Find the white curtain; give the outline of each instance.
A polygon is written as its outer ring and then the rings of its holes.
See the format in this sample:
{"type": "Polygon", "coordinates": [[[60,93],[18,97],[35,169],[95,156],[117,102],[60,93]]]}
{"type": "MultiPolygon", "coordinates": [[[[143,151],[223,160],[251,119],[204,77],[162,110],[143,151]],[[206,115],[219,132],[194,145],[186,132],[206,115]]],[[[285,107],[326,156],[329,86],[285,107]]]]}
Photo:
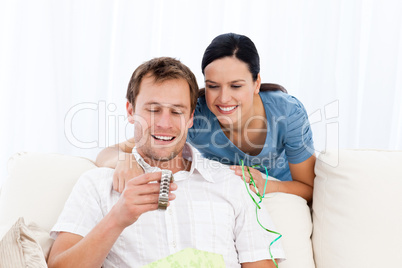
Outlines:
{"type": "Polygon", "coordinates": [[[206,47],[217,34],[233,32],[247,35],[255,42],[261,57],[261,75],[264,82],[278,83],[286,87],[290,93],[302,101],[310,115],[317,150],[322,151],[329,147],[350,148],[369,148],[402,150],[402,2],[397,0],[337,0],[333,1],[293,0],[249,0],[207,0],[194,1],[180,0],[127,1],[29,0],[1,0],[0,8],[0,186],[6,176],[6,163],[11,154],[21,151],[53,152],[94,158],[101,149],[131,136],[132,130],[125,119],[125,90],[132,72],[142,62],[157,56],[171,56],[180,59],[192,69],[197,77],[199,85],[203,87],[203,78],[200,68],[201,57],[206,47]]]}

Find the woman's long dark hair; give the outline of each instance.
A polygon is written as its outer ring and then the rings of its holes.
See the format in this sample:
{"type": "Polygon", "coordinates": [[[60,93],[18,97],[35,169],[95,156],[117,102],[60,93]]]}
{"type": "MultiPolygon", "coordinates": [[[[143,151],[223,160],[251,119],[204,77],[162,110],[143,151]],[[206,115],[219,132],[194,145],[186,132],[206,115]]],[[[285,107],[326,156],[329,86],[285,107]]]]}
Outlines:
{"type": "MultiPolygon", "coordinates": [[[[233,56],[247,64],[248,68],[252,75],[254,81],[256,81],[260,72],[260,62],[259,55],[255,46],[251,39],[246,36],[233,33],[227,33],[218,36],[213,39],[211,43],[206,49],[204,53],[201,66],[202,68],[202,72],[205,76],[204,71],[207,65],[216,60],[226,57],[231,57],[233,56]]],[[[262,83],[259,91],[281,91],[287,93],[285,88],[277,84],[266,83],[262,83]]],[[[205,95],[205,88],[201,88],[199,93],[199,97],[205,95]]]]}

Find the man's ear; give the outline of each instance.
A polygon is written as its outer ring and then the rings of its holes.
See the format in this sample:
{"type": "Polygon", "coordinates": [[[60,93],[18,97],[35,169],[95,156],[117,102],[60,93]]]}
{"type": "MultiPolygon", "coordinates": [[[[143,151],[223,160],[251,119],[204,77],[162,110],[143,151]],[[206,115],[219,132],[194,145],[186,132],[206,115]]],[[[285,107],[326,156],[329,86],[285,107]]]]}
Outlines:
{"type": "Polygon", "coordinates": [[[195,110],[191,113],[190,118],[187,124],[188,125],[188,129],[192,127],[193,125],[194,116],[195,110]]]}
{"type": "Polygon", "coordinates": [[[129,123],[134,124],[134,113],[132,104],[128,101],[127,101],[126,105],[127,115],[129,123]]]}
{"type": "Polygon", "coordinates": [[[260,92],[261,82],[261,77],[259,72],[257,78],[256,83],[256,87],[254,93],[254,94],[258,94],[260,92]]]}

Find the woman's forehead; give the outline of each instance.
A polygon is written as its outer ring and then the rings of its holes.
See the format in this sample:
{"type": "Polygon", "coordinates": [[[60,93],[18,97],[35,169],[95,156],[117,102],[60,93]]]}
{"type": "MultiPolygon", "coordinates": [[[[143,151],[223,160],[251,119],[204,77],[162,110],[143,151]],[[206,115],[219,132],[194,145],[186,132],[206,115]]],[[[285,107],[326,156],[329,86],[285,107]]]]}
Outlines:
{"type": "Polygon", "coordinates": [[[208,80],[218,82],[217,80],[235,81],[240,80],[248,80],[253,77],[250,71],[247,64],[234,57],[226,57],[214,61],[209,64],[205,69],[204,74],[205,72],[205,79],[208,80]]]}

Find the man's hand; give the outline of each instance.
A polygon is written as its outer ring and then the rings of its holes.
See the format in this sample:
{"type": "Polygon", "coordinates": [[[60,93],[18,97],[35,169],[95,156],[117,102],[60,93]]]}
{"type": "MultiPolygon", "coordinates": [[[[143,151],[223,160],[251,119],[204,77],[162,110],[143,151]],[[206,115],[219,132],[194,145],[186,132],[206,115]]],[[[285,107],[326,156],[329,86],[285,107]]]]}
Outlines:
{"type": "Polygon", "coordinates": [[[121,156],[119,157],[123,159],[117,162],[114,174],[113,175],[113,190],[117,191],[121,193],[122,193],[128,182],[130,180],[135,177],[142,175],[144,173],[143,169],[139,166],[135,159],[134,155],[130,153],[123,153],[119,155],[121,156]]]}
{"type": "MultiPolygon", "coordinates": [[[[160,188],[161,172],[156,172],[154,173],[147,173],[134,178],[128,181],[124,190],[119,200],[113,207],[110,213],[116,221],[116,224],[122,228],[124,228],[134,223],[144,212],[155,210],[158,208],[158,201],[160,188]]],[[[173,183],[170,184],[169,195],[169,201],[175,200],[175,194],[170,192],[177,189],[177,184],[173,183]]]]}
{"type": "MultiPolygon", "coordinates": [[[[161,172],[143,174],[134,178],[128,182],[124,191],[117,202],[110,211],[85,237],[67,232],[61,232],[54,243],[50,252],[48,263],[49,267],[100,267],[114,244],[123,230],[128,226],[135,222],[145,212],[157,209],[160,185],[161,172]]],[[[171,183],[170,187],[169,196],[170,201],[175,199],[175,195],[170,192],[177,189],[176,183],[171,183]]]]}

